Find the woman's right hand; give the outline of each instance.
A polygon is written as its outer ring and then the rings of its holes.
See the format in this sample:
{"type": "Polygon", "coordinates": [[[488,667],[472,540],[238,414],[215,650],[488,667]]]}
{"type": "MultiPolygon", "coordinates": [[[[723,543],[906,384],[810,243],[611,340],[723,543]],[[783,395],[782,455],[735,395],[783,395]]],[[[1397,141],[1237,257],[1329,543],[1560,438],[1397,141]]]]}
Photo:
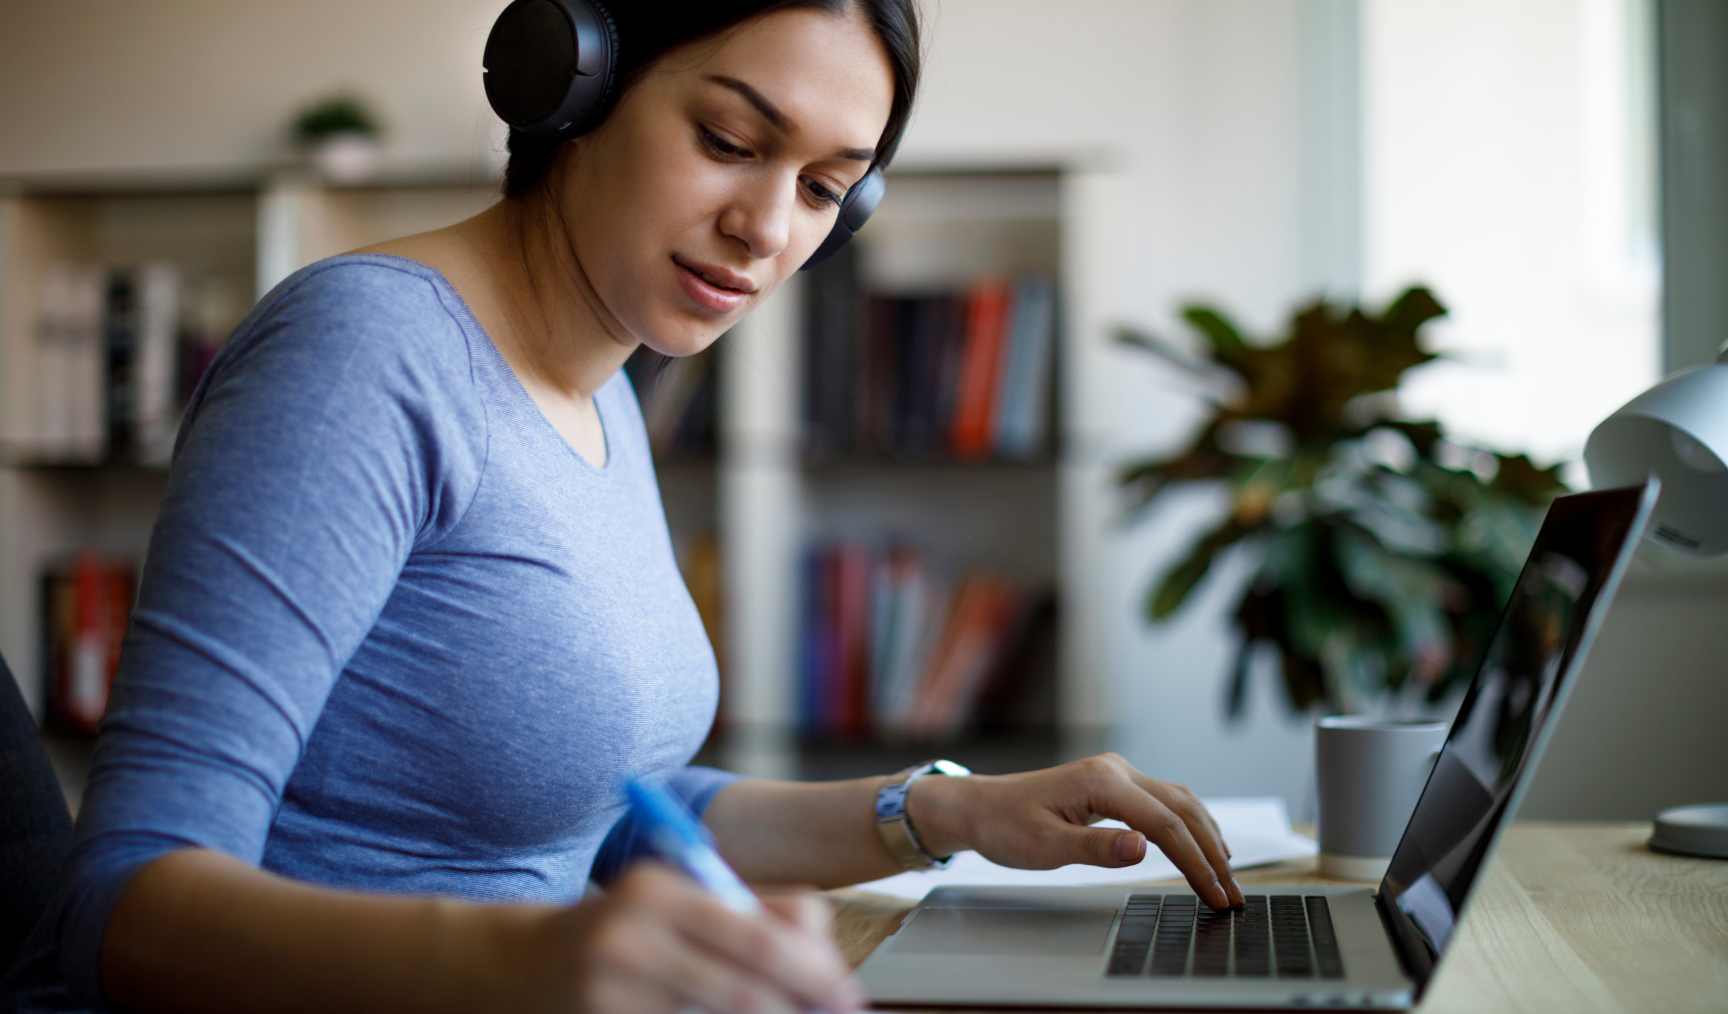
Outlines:
{"type": "Polygon", "coordinates": [[[551,961],[557,982],[544,981],[547,1010],[580,1011],[589,1014],[673,1014],[694,1008],[719,1014],[796,1014],[817,1010],[841,1014],[858,1009],[866,1000],[830,934],[831,912],[825,900],[810,891],[763,898],[763,914],[738,914],[668,866],[638,861],[603,895],[558,912],[544,925],[553,946],[551,961]]]}

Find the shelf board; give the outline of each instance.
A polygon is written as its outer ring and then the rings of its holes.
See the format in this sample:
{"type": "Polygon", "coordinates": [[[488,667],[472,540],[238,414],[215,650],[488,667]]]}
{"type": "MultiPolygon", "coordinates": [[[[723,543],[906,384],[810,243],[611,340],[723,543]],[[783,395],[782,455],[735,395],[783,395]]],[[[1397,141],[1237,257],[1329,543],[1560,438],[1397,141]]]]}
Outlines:
{"type": "Polygon", "coordinates": [[[1054,469],[1058,463],[1055,457],[1047,455],[1026,459],[1007,459],[991,458],[970,460],[947,457],[897,457],[886,455],[848,455],[833,457],[806,457],[800,463],[801,470],[812,473],[837,472],[863,473],[874,472],[890,472],[900,474],[912,474],[933,472],[950,473],[1026,473],[1054,469]]]}
{"type": "Polygon", "coordinates": [[[135,462],[115,461],[90,462],[41,459],[30,457],[6,457],[0,465],[32,473],[51,475],[134,474],[167,476],[170,470],[168,464],[144,464],[135,462]]]}
{"type": "Polygon", "coordinates": [[[496,188],[498,180],[491,168],[464,161],[444,161],[385,164],[378,173],[362,181],[340,184],[311,176],[306,166],[291,159],[224,166],[140,167],[15,174],[0,178],[0,194],[28,197],[79,197],[106,198],[259,193],[274,179],[287,175],[303,175],[321,189],[338,192],[380,190],[438,188],[496,188]]]}
{"type": "Polygon", "coordinates": [[[666,458],[656,458],[653,463],[656,470],[662,472],[691,472],[717,469],[720,463],[716,454],[700,454],[698,455],[682,455],[666,458]]]}
{"type": "Polygon", "coordinates": [[[980,774],[1001,774],[1043,768],[1056,764],[1059,753],[1059,739],[1054,729],[974,732],[955,739],[938,742],[871,742],[844,744],[801,738],[797,751],[798,772],[803,780],[836,780],[891,773],[935,757],[953,759],[980,774]]]}

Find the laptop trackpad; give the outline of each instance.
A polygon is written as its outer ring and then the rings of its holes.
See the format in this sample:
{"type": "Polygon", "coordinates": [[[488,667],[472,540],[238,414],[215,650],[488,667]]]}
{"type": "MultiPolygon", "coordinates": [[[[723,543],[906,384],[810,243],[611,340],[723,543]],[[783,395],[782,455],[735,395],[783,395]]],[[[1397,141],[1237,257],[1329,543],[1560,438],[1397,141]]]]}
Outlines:
{"type": "Polygon", "coordinates": [[[1114,909],[1091,909],[927,907],[895,938],[893,951],[907,953],[977,955],[998,954],[1070,956],[1085,956],[1101,954],[1114,919],[1114,909]]]}

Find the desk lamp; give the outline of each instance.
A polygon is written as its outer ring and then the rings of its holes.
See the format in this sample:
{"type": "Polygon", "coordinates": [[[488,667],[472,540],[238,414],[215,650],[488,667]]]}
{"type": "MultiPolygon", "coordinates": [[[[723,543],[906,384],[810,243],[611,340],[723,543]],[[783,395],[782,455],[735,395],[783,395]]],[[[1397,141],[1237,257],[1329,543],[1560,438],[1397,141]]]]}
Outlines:
{"type": "MultiPolygon", "coordinates": [[[[1642,483],[1652,471],[1659,477],[1663,486],[1645,537],[1679,553],[1697,557],[1713,557],[1728,552],[1728,449],[1728,348],[1726,344],[1712,364],[1678,372],[1633,399],[1597,426],[1587,442],[1584,457],[1593,487],[1608,488],[1642,483]]],[[[1728,859],[1728,804],[1675,807],[1657,815],[1650,846],[1659,851],[1728,859]]]]}

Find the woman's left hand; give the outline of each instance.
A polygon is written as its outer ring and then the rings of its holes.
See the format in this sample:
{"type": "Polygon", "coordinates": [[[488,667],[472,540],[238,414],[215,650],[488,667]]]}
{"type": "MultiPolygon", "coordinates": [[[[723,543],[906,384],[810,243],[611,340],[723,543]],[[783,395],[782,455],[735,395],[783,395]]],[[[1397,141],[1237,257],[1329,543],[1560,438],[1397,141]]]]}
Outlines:
{"type": "Polygon", "coordinates": [[[1244,897],[1229,868],[1229,851],[1215,822],[1189,788],[1147,777],[1113,752],[1047,769],[1006,776],[926,777],[917,781],[907,799],[908,817],[928,851],[940,856],[971,848],[999,865],[1027,869],[1050,869],[1076,863],[1122,868],[1142,861],[1149,840],[1170,858],[1204,902],[1216,909],[1243,905],[1244,897]],[[1129,829],[1089,827],[1105,817],[1121,820],[1129,829]]]}

